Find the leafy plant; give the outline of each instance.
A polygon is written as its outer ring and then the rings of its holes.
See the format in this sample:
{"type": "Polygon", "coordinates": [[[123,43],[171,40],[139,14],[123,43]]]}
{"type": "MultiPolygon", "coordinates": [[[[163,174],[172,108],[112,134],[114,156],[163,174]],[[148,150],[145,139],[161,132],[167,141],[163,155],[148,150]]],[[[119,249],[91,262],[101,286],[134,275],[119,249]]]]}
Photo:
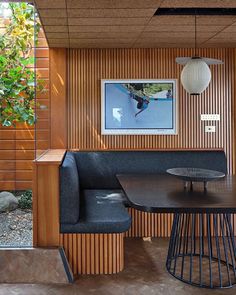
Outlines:
{"type": "Polygon", "coordinates": [[[39,23],[35,22],[35,15],[34,8],[32,5],[25,3],[9,3],[9,7],[12,15],[6,25],[4,33],[0,37],[0,123],[4,126],[11,126],[18,122],[26,122],[31,125],[33,125],[35,121],[35,114],[34,110],[35,104],[34,100],[35,88],[35,75],[34,70],[29,66],[34,64],[34,57],[32,57],[32,52],[35,37],[37,38],[40,27],[39,23]]]}
{"type": "Polygon", "coordinates": [[[18,202],[19,203],[19,207],[22,209],[31,209],[32,207],[32,191],[30,190],[28,190],[24,192],[21,196],[18,202]]]}

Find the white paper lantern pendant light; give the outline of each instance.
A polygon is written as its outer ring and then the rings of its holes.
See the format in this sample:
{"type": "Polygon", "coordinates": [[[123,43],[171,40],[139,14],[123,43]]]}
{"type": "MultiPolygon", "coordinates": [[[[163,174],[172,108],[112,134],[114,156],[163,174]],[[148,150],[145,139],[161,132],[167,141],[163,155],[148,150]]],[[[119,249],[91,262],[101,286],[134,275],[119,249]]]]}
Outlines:
{"type": "Polygon", "coordinates": [[[200,95],[208,86],[211,80],[211,73],[210,69],[208,65],[215,64],[220,64],[224,63],[220,60],[208,58],[201,57],[197,56],[196,52],[197,50],[197,44],[196,40],[197,36],[196,27],[197,29],[196,22],[196,13],[195,16],[195,53],[193,57],[179,57],[175,59],[178,64],[185,65],[181,73],[181,82],[185,90],[192,95],[200,95]]]}
{"type": "Polygon", "coordinates": [[[190,61],[187,62],[187,63],[184,67],[181,73],[181,81],[183,86],[186,91],[192,95],[200,95],[208,86],[211,80],[211,72],[209,67],[204,60],[203,60],[199,57],[192,57],[190,61]]]}

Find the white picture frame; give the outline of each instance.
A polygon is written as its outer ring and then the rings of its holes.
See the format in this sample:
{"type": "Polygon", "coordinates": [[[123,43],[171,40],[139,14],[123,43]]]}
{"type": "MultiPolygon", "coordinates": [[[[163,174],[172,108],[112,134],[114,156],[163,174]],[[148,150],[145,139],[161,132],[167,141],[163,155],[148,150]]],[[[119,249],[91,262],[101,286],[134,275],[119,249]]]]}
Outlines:
{"type": "Polygon", "coordinates": [[[115,79],[103,79],[101,82],[101,135],[176,135],[177,133],[178,104],[177,87],[177,79],[115,79]]]}

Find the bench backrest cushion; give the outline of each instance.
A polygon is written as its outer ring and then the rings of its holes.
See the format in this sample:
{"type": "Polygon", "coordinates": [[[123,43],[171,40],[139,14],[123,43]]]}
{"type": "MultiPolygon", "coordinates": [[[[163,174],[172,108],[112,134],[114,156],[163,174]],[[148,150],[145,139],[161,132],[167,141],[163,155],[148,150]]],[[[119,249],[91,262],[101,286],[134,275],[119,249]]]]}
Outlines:
{"type": "Polygon", "coordinates": [[[82,189],[117,189],[121,187],[116,177],[117,174],[151,174],[166,173],[167,168],[180,167],[192,167],[216,170],[227,173],[227,164],[225,154],[223,151],[97,151],[99,152],[91,151],[80,151],[74,153],[78,169],[80,180],[80,185],[82,189]]]}
{"type": "Polygon", "coordinates": [[[79,179],[77,167],[73,152],[67,152],[67,153],[61,166],[60,167],[60,221],[63,223],[67,223],[74,224],[78,222],[79,218],[80,196],[79,183],[79,179]]]}

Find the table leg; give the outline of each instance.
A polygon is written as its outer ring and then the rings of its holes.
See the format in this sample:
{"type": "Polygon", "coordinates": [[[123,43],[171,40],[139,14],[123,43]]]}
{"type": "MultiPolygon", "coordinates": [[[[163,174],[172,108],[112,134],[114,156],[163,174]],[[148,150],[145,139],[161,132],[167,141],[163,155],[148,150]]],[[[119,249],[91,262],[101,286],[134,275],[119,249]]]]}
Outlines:
{"type": "Polygon", "coordinates": [[[236,244],[231,220],[232,218],[231,214],[222,214],[224,213],[210,214],[180,213],[176,213],[174,216],[166,265],[168,272],[181,281],[195,286],[207,288],[229,288],[236,284],[236,244]]]}

